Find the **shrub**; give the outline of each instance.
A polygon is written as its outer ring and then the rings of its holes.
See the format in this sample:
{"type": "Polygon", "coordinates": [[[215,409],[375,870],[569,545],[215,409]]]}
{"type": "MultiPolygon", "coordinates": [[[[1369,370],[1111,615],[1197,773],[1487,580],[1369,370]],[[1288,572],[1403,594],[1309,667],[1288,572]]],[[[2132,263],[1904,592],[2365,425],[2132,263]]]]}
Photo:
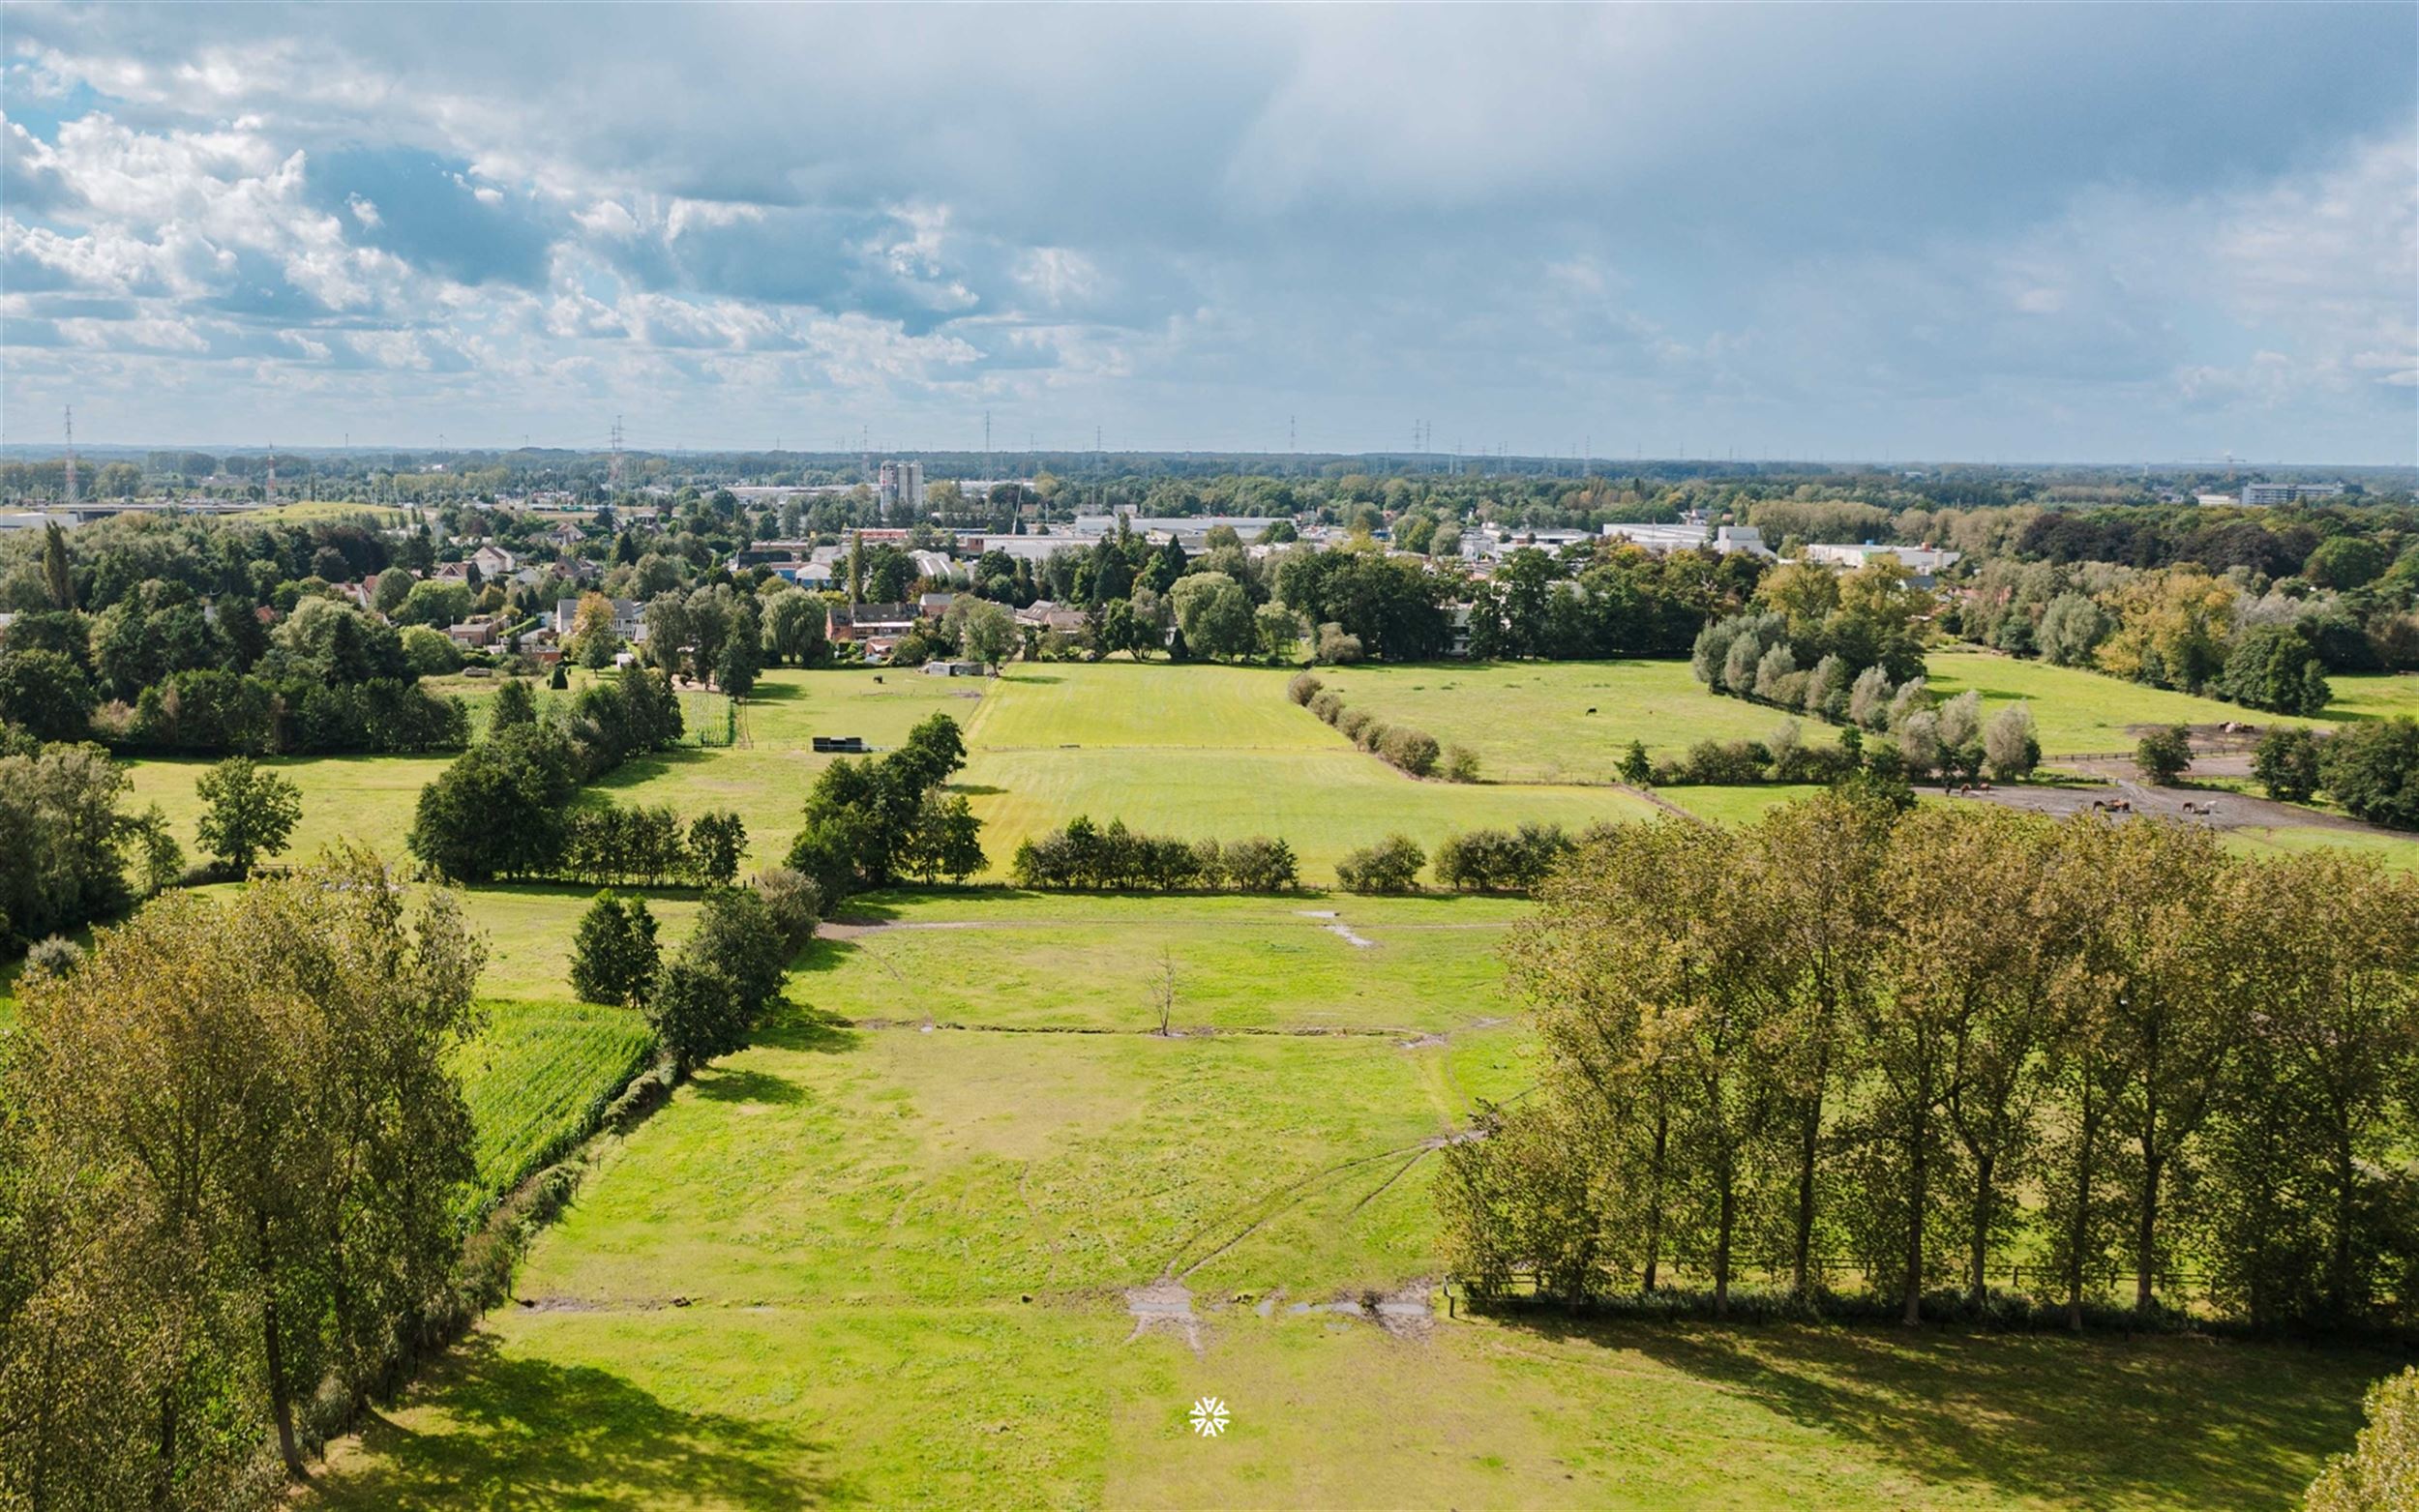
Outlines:
{"type": "Polygon", "coordinates": [[[1228,884],[1237,891],[1250,893],[1291,892],[1299,886],[1298,862],[1288,844],[1282,840],[1255,837],[1226,845],[1223,858],[1228,884]]]}
{"type": "Polygon", "coordinates": [[[1527,892],[1535,889],[1572,845],[1560,826],[1529,823],[1514,831],[1483,829],[1447,838],[1434,856],[1434,875],[1439,885],[1464,890],[1499,892],[1527,892]]]}
{"type": "Polygon", "coordinates": [[[1308,706],[1315,715],[1331,726],[1337,725],[1346,708],[1340,695],[1332,690],[1327,690],[1315,695],[1308,706]]]}
{"type": "Polygon", "coordinates": [[[1653,770],[1642,740],[1632,739],[1618,768],[1622,780],[1633,786],[1646,786],[1653,781],[1653,770]]]}
{"type": "Polygon", "coordinates": [[[1290,698],[1298,705],[1308,705],[1324,685],[1314,674],[1306,671],[1297,674],[1289,680],[1287,691],[1290,698]]]}
{"type": "Polygon", "coordinates": [[[1340,708],[1336,717],[1332,722],[1339,730],[1349,738],[1359,742],[1361,735],[1374,722],[1374,716],[1360,708],[1340,708]]]}
{"type": "Polygon", "coordinates": [[[1478,782],[1479,775],[1479,763],[1478,756],[1466,747],[1455,745],[1445,749],[1442,757],[1442,774],[1448,782],[1470,784],[1478,782]]]}
{"type": "Polygon", "coordinates": [[[2190,768],[2193,756],[2188,726],[2178,725],[2155,730],[2141,738],[2136,747],[2135,763],[2146,779],[2156,785],[2169,785],[2190,768]]]}
{"type": "Polygon", "coordinates": [[[53,934],[37,942],[28,949],[25,958],[25,971],[65,976],[80,966],[86,956],[82,947],[63,935],[53,934]]]}
{"type": "Polygon", "coordinates": [[[2366,1397],[2367,1421],[2349,1453],[2333,1458],[2308,1490],[2304,1512],[2386,1512],[2419,1506],[2419,1369],[2407,1369],[2372,1386],[2366,1397]]]}
{"type": "Polygon", "coordinates": [[[1429,776],[1436,768],[1440,754],[1438,742],[1425,732],[1405,726],[1387,730],[1380,745],[1381,755],[1392,765],[1414,777],[1422,778],[1429,776]]]}
{"type": "Polygon", "coordinates": [[[1410,838],[1396,834],[1374,845],[1354,850],[1337,864],[1338,884],[1352,892],[1363,894],[1400,894],[1417,890],[1419,873],[1427,860],[1423,851],[1410,838]]]}
{"type": "Polygon", "coordinates": [[[1316,661],[1330,665],[1348,665],[1359,662],[1363,656],[1363,644],[1359,636],[1347,633],[1336,623],[1327,623],[1319,627],[1315,649],[1316,661]]]}
{"type": "Polygon", "coordinates": [[[1894,731],[1901,728],[1904,723],[1918,713],[1929,711],[1930,700],[1925,678],[1915,677],[1900,686],[1891,697],[1888,711],[1888,727],[1894,731]]]}
{"type": "Polygon", "coordinates": [[[802,874],[783,865],[760,870],[749,885],[763,900],[767,914],[791,957],[815,937],[821,911],[821,897],[813,882],[802,874]]]}

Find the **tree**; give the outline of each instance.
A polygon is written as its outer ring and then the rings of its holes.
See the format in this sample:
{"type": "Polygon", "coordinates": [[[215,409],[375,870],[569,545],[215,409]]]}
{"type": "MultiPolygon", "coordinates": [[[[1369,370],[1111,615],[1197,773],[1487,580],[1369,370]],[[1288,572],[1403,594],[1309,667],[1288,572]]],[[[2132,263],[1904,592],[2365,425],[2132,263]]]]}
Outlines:
{"type": "Polygon", "coordinates": [[[715,678],[722,691],[732,698],[744,700],[757,682],[761,665],[762,652],[758,634],[751,629],[740,633],[730,635],[723,644],[715,668],[715,678]]]}
{"type": "Polygon", "coordinates": [[[1205,571],[1180,579],[1170,594],[1179,625],[1189,647],[1197,655],[1214,658],[1234,658],[1249,654],[1255,643],[1255,624],[1250,597],[1230,575],[1205,571]]]}
{"type": "Polygon", "coordinates": [[[1992,776],[2002,782],[2018,781],[2028,776],[2038,766],[2042,752],[2028,706],[2020,703],[2009,706],[1993,716],[1983,730],[1983,750],[1992,776]]]}
{"type": "Polygon", "coordinates": [[[2051,600],[2044,612],[2037,636],[2043,657],[2053,665],[2069,667],[2089,665],[2092,655],[2108,632],[2108,621],[2095,601],[2081,593],[2065,593],[2051,600]]]}
{"type": "Polygon", "coordinates": [[[2314,733],[2307,726],[2274,726],[2263,734],[2254,754],[2252,772],[2271,800],[2306,804],[2321,785],[2320,745],[2314,733]]]}
{"type": "Polygon", "coordinates": [[[2292,625],[2259,625],[2244,633],[2226,658],[2216,688],[2225,697],[2249,706],[2293,715],[2308,716],[2319,714],[2333,697],[2322,662],[2309,638],[2292,625]]]}
{"type": "Polygon", "coordinates": [[[234,756],[216,764],[197,779],[196,791],[205,807],[196,826],[200,843],[224,868],[241,877],[249,877],[258,857],[283,853],[301,812],[300,788],[274,771],[258,767],[249,756],[234,756]]]}
{"type": "Polygon", "coordinates": [[[1618,769],[1623,781],[1632,786],[1643,787],[1651,785],[1653,769],[1642,741],[1632,739],[1618,769]]]}
{"type": "Polygon", "coordinates": [[[614,607],[612,600],[602,593],[585,591],[577,600],[571,632],[563,646],[565,659],[593,669],[600,669],[612,665],[614,655],[620,648],[621,638],[616,629],[614,607]]]}
{"type": "Polygon", "coordinates": [[[19,726],[41,741],[74,741],[85,738],[96,697],[81,668],[60,652],[37,648],[0,652],[0,721],[19,726]]]}
{"type": "Polygon", "coordinates": [[[2156,729],[2141,738],[2136,746],[2135,764],[2147,781],[2158,786],[2169,786],[2191,766],[2193,756],[2189,726],[2178,725],[2156,729]]]}
{"type": "Polygon", "coordinates": [[[2351,723],[2325,741],[2319,759],[2326,789],[2348,813],[2367,821],[2395,828],[2419,830],[2419,719],[2400,718],[2351,723]]]}
{"type": "Polygon", "coordinates": [[[488,732],[491,736],[512,728],[532,725],[537,717],[535,695],[529,683],[521,677],[505,677],[498,682],[489,707],[488,732]]]}
{"type": "Polygon", "coordinates": [[[571,986],[582,1000],[634,1007],[642,1004],[659,969],[660,953],[657,941],[657,923],[642,897],[625,902],[611,892],[600,893],[581,920],[575,939],[571,967],[571,986]]]}
{"type": "Polygon", "coordinates": [[[471,1121],[453,1064],[477,1023],[470,997],[481,956],[450,893],[428,893],[408,919],[404,890],[373,856],[356,851],[304,875],[263,881],[224,902],[171,894],[105,937],[78,970],[20,982],[24,1019],[5,1068],[8,1132],[26,1157],[8,1161],[18,1213],[38,1214],[53,1261],[0,1288],[0,1371],[28,1401],[107,1402],[103,1413],[8,1421],[0,1477],[15,1482],[21,1466],[113,1501],[216,1504],[259,1492],[250,1457],[269,1428],[289,1473],[303,1467],[295,1406],[326,1385],[340,1408],[358,1404],[402,1365],[404,1342],[428,1337],[460,1253],[476,1171],[471,1121]]]}
{"type": "Polygon", "coordinates": [[[950,606],[954,611],[961,603],[966,605],[961,624],[961,644],[966,654],[991,668],[1013,658],[1019,642],[1018,629],[1013,614],[1003,607],[988,601],[961,599],[950,606]]]}
{"type": "Polygon", "coordinates": [[[746,830],[737,814],[727,811],[711,811],[698,815],[689,826],[687,847],[691,863],[705,886],[727,886],[733,882],[746,845],[746,830]]]}
{"type": "Polygon", "coordinates": [[[1396,834],[1371,846],[1357,848],[1337,863],[1338,884],[1349,891],[1365,894],[1401,894],[1417,890],[1419,874],[1427,859],[1423,851],[1407,837],[1396,834]]]}
{"type": "Polygon", "coordinates": [[[1272,603],[1259,608],[1254,616],[1255,635],[1262,653],[1271,664],[1296,660],[1303,633],[1303,623],[1299,613],[1281,605],[1272,603]]]}

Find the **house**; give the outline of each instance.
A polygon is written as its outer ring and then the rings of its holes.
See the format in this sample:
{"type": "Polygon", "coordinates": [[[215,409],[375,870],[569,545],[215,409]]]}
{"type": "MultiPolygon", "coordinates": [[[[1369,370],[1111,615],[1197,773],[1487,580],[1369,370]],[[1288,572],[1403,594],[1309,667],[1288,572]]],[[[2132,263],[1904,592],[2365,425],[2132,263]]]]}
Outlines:
{"type": "Polygon", "coordinates": [[[458,645],[466,648],[484,648],[495,644],[500,637],[501,616],[485,616],[464,621],[448,628],[445,633],[458,645]]]}
{"type": "Polygon", "coordinates": [[[1082,631],[1088,623],[1086,614],[1081,610],[1064,607],[1048,600],[1036,600],[1033,604],[1015,611],[1015,619],[1021,627],[1047,632],[1053,631],[1069,634],[1082,631]]]}
{"type": "MultiPolygon", "coordinates": [[[[611,600],[613,611],[613,633],[621,639],[634,642],[643,640],[645,632],[642,605],[631,599],[611,600]]],[[[557,598],[552,625],[557,635],[567,637],[574,632],[580,598],[557,598]]]]}
{"type": "Polygon", "coordinates": [[[914,606],[902,603],[831,606],[827,612],[826,636],[831,641],[866,644],[872,649],[872,642],[881,641],[884,654],[892,643],[916,628],[919,616],[914,606]]]}
{"type": "Polygon", "coordinates": [[[952,592],[924,592],[919,596],[917,608],[921,616],[930,619],[941,619],[958,596],[952,592]]]}
{"type": "Polygon", "coordinates": [[[585,535],[578,526],[565,521],[548,533],[545,539],[560,550],[568,551],[575,550],[584,543],[585,535]]]}
{"type": "Polygon", "coordinates": [[[467,559],[477,566],[483,579],[492,579],[512,575],[518,565],[518,559],[510,552],[491,544],[483,546],[467,559]]]}

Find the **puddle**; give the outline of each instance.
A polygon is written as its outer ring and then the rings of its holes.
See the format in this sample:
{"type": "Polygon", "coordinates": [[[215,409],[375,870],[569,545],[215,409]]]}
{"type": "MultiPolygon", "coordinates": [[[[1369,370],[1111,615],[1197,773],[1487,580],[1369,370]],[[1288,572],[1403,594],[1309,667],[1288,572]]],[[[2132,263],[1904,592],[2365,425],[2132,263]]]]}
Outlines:
{"type": "Polygon", "coordinates": [[[1127,1344],[1150,1332],[1163,1330],[1180,1333],[1196,1354],[1202,1352],[1199,1319],[1192,1311],[1192,1293],[1180,1281],[1164,1276],[1146,1287],[1129,1290],[1124,1293],[1127,1310],[1136,1320],[1127,1344]]]}

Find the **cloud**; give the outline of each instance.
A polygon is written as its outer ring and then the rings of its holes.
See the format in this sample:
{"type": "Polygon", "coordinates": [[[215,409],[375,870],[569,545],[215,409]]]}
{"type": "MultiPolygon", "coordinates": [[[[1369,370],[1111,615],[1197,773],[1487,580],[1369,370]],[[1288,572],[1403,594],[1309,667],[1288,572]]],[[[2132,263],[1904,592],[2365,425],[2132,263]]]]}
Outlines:
{"type": "Polygon", "coordinates": [[[1466,441],[1551,452],[1614,434],[1639,449],[2131,456],[2237,450],[2410,460],[2418,371],[2413,13],[2394,8],[1351,10],[294,10],[267,7],[22,9],[0,77],[0,370],[30,404],[115,394],[128,435],[362,431],[373,415],[412,432],[552,426],[592,441],[596,414],[639,397],[695,445],[865,428],[963,441],[983,408],[1062,441],[1112,425],[1132,444],[1274,443],[1295,412],[1324,446],[1399,446],[1416,417],[1466,441]],[[2207,82],[2253,76],[2290,111],[2245,107],[2207,82]]]}

